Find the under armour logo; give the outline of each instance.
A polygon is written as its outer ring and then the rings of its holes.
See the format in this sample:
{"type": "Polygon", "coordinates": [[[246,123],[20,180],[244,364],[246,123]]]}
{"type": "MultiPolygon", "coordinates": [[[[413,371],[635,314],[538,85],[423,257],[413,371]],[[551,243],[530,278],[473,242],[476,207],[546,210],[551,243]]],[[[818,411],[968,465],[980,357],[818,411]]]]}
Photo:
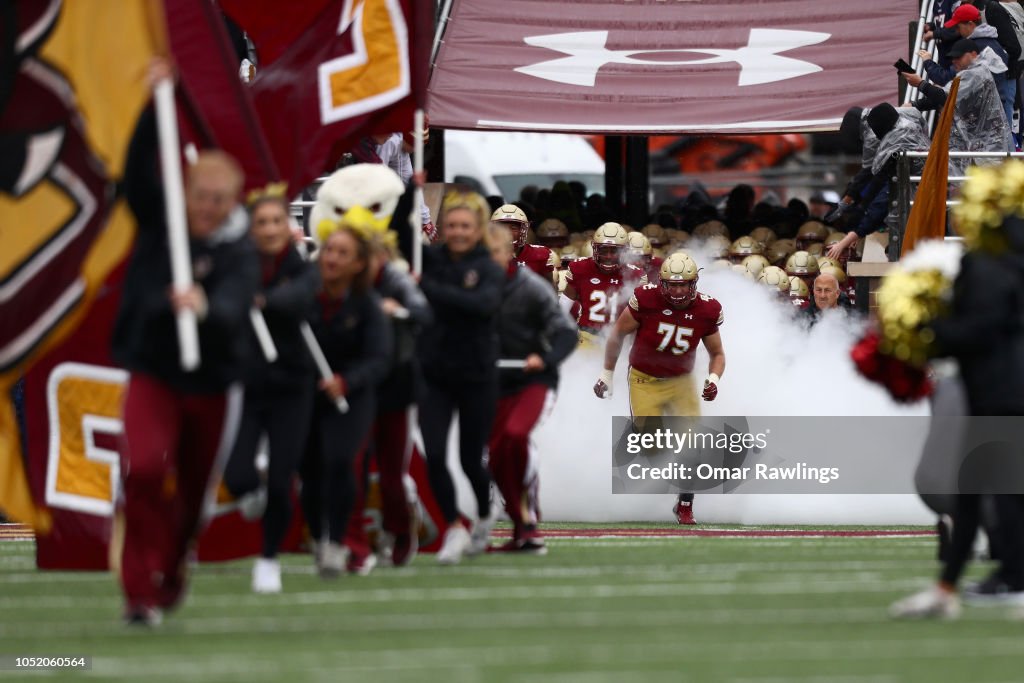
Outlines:
{"type": "Polygon", "coordinates": [[[693,318],[693,315],[688,313],[686,314],[684,314],[685,319],[690,320],[694,319],[693,318]]]}
{"type": "Polygon", "coordinates": [[[822,71],[822,67],[807,61],[781,56],[779,53],[824,42],[832,36],[828,33],[792,30],[755,28],[750,30],[747,45],[736,49],[704,48],[610,50],[605,47],[609,31],[587,31],[524,37],[525,43],[570,55],[517,68],[514,70],[538,78],[567,84],[594,87],[598,70],[609,63],[658,66],[686,66],[735,62],[740,65],[738,86],[759,85],[798,77],[822,71]],[[681,61],[658,61],[639,58],[633,55],[677,53],[700,53],[714,56],[701,59],[681,61]]]}
{"type": "Polygon", "coordinates": [[[610,279],[610,284],[615,285],[621,284],[619,283],[621,282],[617,279],[610,279]]]}

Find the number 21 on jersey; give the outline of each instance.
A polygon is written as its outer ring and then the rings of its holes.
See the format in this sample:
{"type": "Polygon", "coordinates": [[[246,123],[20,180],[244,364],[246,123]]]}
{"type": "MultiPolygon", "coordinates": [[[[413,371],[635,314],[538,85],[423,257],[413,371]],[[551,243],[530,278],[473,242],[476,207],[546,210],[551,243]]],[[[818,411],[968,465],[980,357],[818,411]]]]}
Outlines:
{"type": "Polygon", "coordinates": [[[690,348],[690,339],[687,339],[693,335],[693,329],[668,323],[661,322],[658,326],[658,334],[664,335],[662,340],[657,349],[658,352],[669,350],[675,355],[681,355],[687,352],[690,348]]]}

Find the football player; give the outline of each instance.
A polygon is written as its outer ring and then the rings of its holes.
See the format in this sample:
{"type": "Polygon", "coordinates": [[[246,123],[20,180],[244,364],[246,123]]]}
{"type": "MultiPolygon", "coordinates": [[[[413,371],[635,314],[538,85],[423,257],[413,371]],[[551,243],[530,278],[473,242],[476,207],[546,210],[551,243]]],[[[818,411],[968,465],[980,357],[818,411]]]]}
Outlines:
{"type": "Polygon", "coordinates": [[[579,332],[580,346],[599,346],[597,338],[603,328],[615,320],[624,306],[629,291],[642,281],[643,271],[637,267],[623,263],[627,240],[627,233],[621,224],[610,222],[602,225],[596,230],[591,241],[593,256],[589,259],[580,259],[570,263],[566,277],[566,286],[563,293],[579,305],[573,307],[579,332]],[[628,284],[627,294],[622,291],[628,284]]]}
{"type": "MultiPolygon", "coordinates": [[[[685,252],[675,252],[661,266],[660,284],[637,286],[626,308],[618,318],[605,346],[604,370],[594,386],[594,392],[600,399],[612,396],[613,373],[625,339],[630,334],[636,333],[629,360],[630,364],[628,375],[631,415],[636,416],[700,416],[700,407],[692,374],[698,342],[702,342],[711,357],[701,396],[706,401],[715,400],[718,390],[717,385],[725,368],[725,355],[719,330],[724,321],[722,306],[717,300],[697,291],[699,269],[693,259],[685,252]]],[[[673,510],[680,524],[695,524],[692,512],[693,493],[680,494],[673,510]]]]}
{"type": "Polygon", "coordinates": [[[529,268],[550,282],[555,282],[551,248],[543,246],[528,244],[528,233],[530,224],[525,213],[522,209],[513,204],[505,204],[493,212],[490,221],[502,225],[508,229],[512,237],[513,243],[514,257],[518,264],[529,268]]]}
{"type": "Polygon", "coordinates": [[[631,264],[636,266],[643,270],[649,284],[658,284],[660,269],[664,259],[654,255],[652,244],[646,235],[641,232],[634,231],[627,234],[627,258],[631,264]]]}

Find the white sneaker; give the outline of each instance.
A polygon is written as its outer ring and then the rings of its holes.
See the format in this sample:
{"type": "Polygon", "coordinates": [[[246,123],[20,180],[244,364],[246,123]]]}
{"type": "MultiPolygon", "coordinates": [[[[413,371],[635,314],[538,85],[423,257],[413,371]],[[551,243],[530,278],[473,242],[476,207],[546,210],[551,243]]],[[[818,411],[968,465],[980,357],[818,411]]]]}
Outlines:
{"type": "Polygon", "coordinates": [[[490,535],[496,520],[496,516],[492,511],[491,516],[480,519],[474,527],[471,536],[470,545],[466,552],[467,556],[475,556],[486,552],[488,548],[490,540],[490,535]]]}
{"type": "Polygon", "coordinates": [[[950,593],[934,586],[893,603],[890,607],[889,613],[892,618],[901,619],[912,619],[933,618],[952,620],[958,619],[962,611],[959,596],[954,593],[950,593]]]}
{"type": "Polygon", "coordinates": [[[441,549],[437,552],[437,563],[444,565],[453,565],[459,563],[462,557],[470,546],[471,542],[470,534],[461,523],[456,523],[446,531],[441,549]]]}
{"type": "Polygon", "coordinates": [[[280,562],[276,559],[261,558],[257,559],[253,567],[252,580],[252,590],[257,593],[268,594],[276,594],[282,591],[281,573],[280,562]]]}
{"type": "Polygon", "coordinates": [[[268,493],[266,487],[261,487],[240,497],[237,502],[238,509],[241,516],[248,521],[254,521],[262,519],[267,506],[268,493]]]}
{"type": "Polygon", "coordinates": [[[318,565],[319,574],[323,578],[334,578],[338,576],[345,570],[347,558],[347,548],[337,543],[331,542],[323,542],[320,547],[320,557],[318,565]]]}

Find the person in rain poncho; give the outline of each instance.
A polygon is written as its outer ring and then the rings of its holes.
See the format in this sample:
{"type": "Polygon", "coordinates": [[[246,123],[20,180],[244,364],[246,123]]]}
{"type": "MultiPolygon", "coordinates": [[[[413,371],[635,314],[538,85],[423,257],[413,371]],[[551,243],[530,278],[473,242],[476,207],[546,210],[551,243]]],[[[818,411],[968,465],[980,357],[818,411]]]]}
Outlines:
{"type": "MultiPolygon", "coordinates": [[[[930,143],[921,113],[911,109],[898,110],[890,104],[883,103],[870,110],[863,120],[867,128],[862,134],[865,148],[873,144],[878,146],[869,166],[865,166],[847,189],[847,193],[840,205],[826,220],[833,220],[855,204],[861,210],[846,223],[852,227],[843,239],[831,247],[828,254],[831,258],[837,258],[860,238],[885,227],[889,213],[889,186],[894,175],[898,152],[928,149],[930,143]]],[[[912,173],[919,175],[923,168],[923,159],[913,159],[912,173]]]]}

